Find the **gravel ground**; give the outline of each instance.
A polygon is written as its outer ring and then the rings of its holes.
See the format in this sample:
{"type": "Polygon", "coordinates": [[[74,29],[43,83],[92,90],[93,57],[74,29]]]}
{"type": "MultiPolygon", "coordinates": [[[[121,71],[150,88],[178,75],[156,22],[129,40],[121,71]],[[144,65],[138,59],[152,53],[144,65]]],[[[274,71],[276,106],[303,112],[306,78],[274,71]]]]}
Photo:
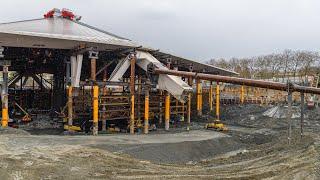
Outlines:
{"type": "Polygon", "coordinates": [[[320,117],[319,110],[308,110],[308,118],[305,124],[305,134],[301,139],[297,120],[293,129],[293,135],[291,145],[287,143],[286,119],[274,119],[260,116],[268,108],[255,105],[246,105],[244,106],[228,106],[228,109],[222,107],[223,116],[222,120],[228,125],[229,131],[224,133],[201,129],[203,123],[197,123],[195,118],[190,132],[180,129],[172,130],[168,133],[154,132],[148,135],[130,135],[124,134],[92,136],[34,135],[20,129],[0,129],[0,179],[291,179],[320,179],[320,138],[318,125],[320,117]]]}

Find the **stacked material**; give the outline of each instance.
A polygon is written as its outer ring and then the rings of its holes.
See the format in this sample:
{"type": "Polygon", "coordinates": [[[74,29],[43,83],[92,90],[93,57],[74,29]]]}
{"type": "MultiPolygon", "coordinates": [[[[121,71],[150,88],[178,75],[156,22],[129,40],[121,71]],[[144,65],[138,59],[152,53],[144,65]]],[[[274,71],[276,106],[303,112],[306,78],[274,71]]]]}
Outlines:
{"type": "MultiPolygon", "coordinates": [[[[284,106],[278,105],[269,109],[263,113],[263,116],[280,119],[281,118],[286,118],[287,116],[288,110],[288,106],[284,106]]],[[[301,116],[301,110],[299,106],[292,106],[292,114],[291,118],[300,118],[301,116]]]]}

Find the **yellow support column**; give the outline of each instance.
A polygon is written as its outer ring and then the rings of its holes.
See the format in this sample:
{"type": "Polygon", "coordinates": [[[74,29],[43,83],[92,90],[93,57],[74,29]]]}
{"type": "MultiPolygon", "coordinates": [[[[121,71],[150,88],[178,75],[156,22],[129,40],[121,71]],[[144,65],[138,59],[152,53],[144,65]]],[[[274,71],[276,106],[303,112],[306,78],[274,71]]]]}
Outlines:
{"type": "Polygon", "coordinates": [[[201,80],[197,79],[196,82],[197,99],[197,112],[198,116],[201,116],[202,114],[202,93],[201,80]]]}
{"type": "Polygon", "coordinates": [[[135,53],[132,53],[131,56],[131,65],[130,82],[130,86],[131,104],[130,121],[129,125],[130,130],[130,134],[134,134],[135,132],[135,100],[135,67],[136,57],[135,53]]]}
{"type": "Polygon", "coordinates": [[[244,90],[244,86],[242,84],[240,91],[240,100],[241,104],[244,104],[244,94],[245,94],[244,90]]]}
{"type": "Polygon", "coordinates": [[[3,68],[3,76],[2,93],[2,119],[1,123],[2,127],[7,127],[8,125],[9,118],[8,109],[8,65],[4,65],[3,68]]]}
{"type": "MultiPolygon", "coordinates": [[[[68,126],[70,126],[68,127],[73,126],[73,99],[72,94],[73,88],[74,87],[70,86],[68,88],[68,94],[67,92],[68,96],[68,126]]],[[[71,129],[68,130],[71,131],[71,129]]]]}
{"type": "Polygon", "coordinates": [[[216,89],[216,117],[218,121],[220,118],[220,87],[219,82],[217,82],[216,89]]]}
{"type": "Polygon", "coordinates": [[[9,117],[8,112],[8,108],[5,108],[3,105],[2,107],[2,127],[7,127],[8,125],[8,121],[9,117]]]}
{"type": "Polygon", "coordinates": [[[94,87],[93,85],[93,135],[98,135],[98,120],[99,114],[98,110],[99,112],[98,105],[99,107],[98,103],[99,87],[95,85],[94,87]]]}
{"type": "Polygon", "coordinates": [[[169,130],[170,116],[170,96],[169,92],[166,92],[165,97],[165,130],[169,130]]]}
{"type": "Polygon", "coordinates": [[[209,97],[209,106],[211,112],[213,109],[213,87],[212,82],[210,82],[209,97]]]}
{"type": "Polygon", "coordinates": [[[145,94],[145,102],[144,117],[144,133],[147,134],[148,134],[149,130],[149,90],[147,86],[145,94]]]}

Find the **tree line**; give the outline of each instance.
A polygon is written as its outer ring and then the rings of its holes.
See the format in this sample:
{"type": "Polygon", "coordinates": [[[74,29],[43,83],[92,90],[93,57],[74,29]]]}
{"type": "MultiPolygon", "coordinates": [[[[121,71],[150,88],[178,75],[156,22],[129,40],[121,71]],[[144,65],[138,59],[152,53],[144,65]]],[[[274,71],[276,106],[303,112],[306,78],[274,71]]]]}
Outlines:
{"type": "Polygon", "coordinates": [[[310,75],[310,76],[318,74],[319,70],[320,61],[320,57],[318,52],[311,51],[289,50],[284,50],[283,52],[247,58],[236,58],[226,59],[222,58],[209,60],[208,64],[214,65],[223,68],[234,71],[238,73],[240,77],[246,78],[263,79],[273,79],[278,82],[279,78],[283,80],[289,77],[294,78],[292,79],[301,78],[310,75]]]}

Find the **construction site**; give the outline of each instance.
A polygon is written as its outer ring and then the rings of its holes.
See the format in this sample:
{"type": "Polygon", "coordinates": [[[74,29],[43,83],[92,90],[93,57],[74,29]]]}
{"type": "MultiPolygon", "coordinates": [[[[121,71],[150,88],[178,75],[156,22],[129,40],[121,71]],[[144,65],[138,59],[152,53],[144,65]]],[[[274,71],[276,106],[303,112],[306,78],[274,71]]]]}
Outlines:
{"type": "Polygon", "coordinates": [[[319,74],[302,78],[300,82],[287,81],[283,82],[243,78],[236,72],[182,57],[141,45],[129,39],[116,35],[81,22],[81,17],[66,9],[54,9],[44,14],[42,18],[0,24],[1,101],[2,105],[0,135],[0,179],[291,179],[320,179],[320,113],[318,105],[319,86],[319,74]]]}

